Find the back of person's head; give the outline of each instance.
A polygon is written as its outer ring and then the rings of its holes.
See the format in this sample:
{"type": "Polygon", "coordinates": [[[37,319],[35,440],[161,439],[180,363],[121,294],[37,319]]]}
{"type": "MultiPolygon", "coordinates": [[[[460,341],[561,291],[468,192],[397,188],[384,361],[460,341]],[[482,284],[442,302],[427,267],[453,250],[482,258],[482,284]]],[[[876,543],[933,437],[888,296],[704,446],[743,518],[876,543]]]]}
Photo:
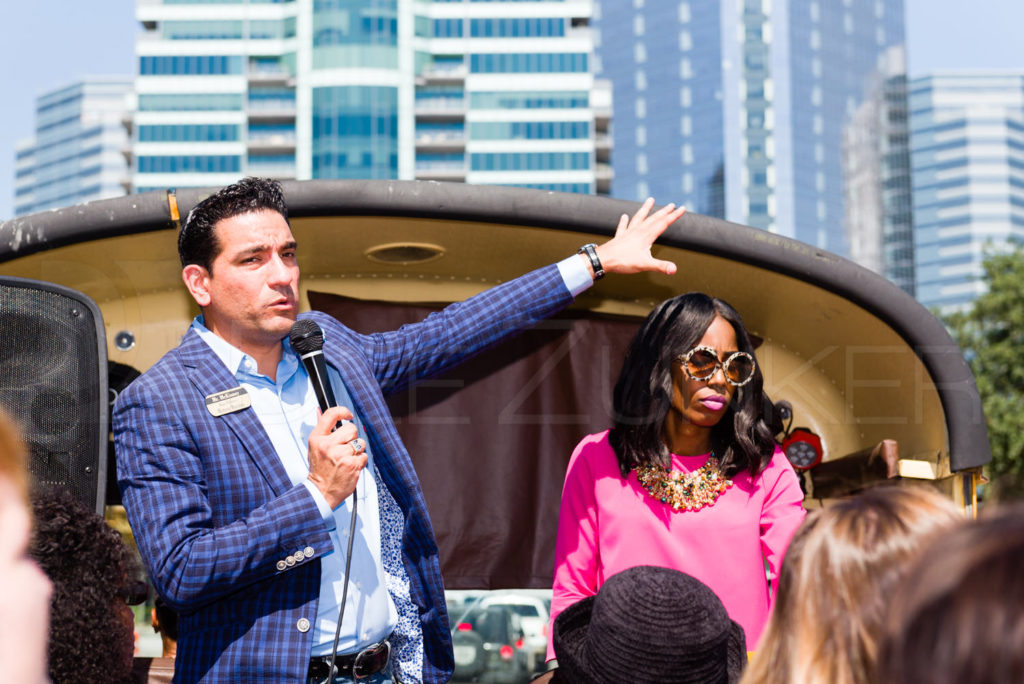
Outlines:
{"type": "Polygon", "coordinates": [[[49,653],[49,670],[52,683],[107,684],[128,681],[133,663],[134,645],[134,616],[126,601],[137,601],[140,593],[139,566],[118,533],[107,524],[102,517],[76,500],[64,490],[48,489],[34,492],[32,498],[35,521],[29,552],[53,583],[49,653]]]}
{"type": "MultiPolygon", "coordinates": [[[[698,343],[716,317],[721,317],[731,325],[736,335],[737,349],[755,357],[755,347],[738,312],[725,301],[700,292],[690,292],[664,301],[652,310],[631,342],[613,392],[614,426],[609,437],[624,476],[634,466],[652,464],[668,467],[670,457],[663,435],[663,425],[671,407],[673,392],[673,367],[679,364],[679,358],[698,343]]],[[[768,464],[774,450],[774,434],[767,424],[772,416],[766,416],[761,367],[755,365],[753,379],[737,389],[731,403],[711,434],[715,453],[727,474],[745,470],[755,475],[768,464]]]]}
{"type": "Polygon", "coordinates": [[[53,585],[35,561],[26,556],[31,532],[31,519],[28,496],[27,453],[14,422],[0,411],[0,681],[35,683],[47,681],[47,653],[49,626],[49,608],[53,585]]]}
{"type": "Polygon", "coordinates": [[[742,683],[861,684],[870,681],[878,648],[878,638],[887,605],[897,584],[921,549],[939,534],[963,521],[963,514],[949,499],[922,487],[880,486],[810,513],[789,544],[779,576],[775,606],[742,683]]]}
{"type": "Polygon", "coordinates": [[[165,637],[176,642],[178,639],[178,614],[173,609],[164,602],[162,598],[157,597],[155,601],[154,608],[160,633],[165,637]]]}
{"type": "Polygon", "coordinates": [[[197,204],[190,212],[178,235],[178,251],[182,267],[196,263],[211,272],[213,262],[219,251],[215,227],[219,221],[244,214],[266,210],[279,213],[287,221],[288,215],[280,183],[270,179],[250,177],[225,187],[197,204]]]}
{"type": "Polygon", "coordinates": [[[730,619],[720,600],[710,588],[691,576],[674,569],[651,566],[637,566],[613,575],[601,587],[596,595],[577,602],[558,615],[554,623],[553,644],[559,667],[554,681],[572,684],[674,684],[733,684],[738,681],[746,658],[743,628],[730,619]]]}
{"type": "Polygon", "coordinates": [[[1015,504],[968,523],[935,541],[922,554],[893,593],[879,654],[876,682],[888,684],[1001,684],[1024,681],[1024,506],[1015,504]]]}

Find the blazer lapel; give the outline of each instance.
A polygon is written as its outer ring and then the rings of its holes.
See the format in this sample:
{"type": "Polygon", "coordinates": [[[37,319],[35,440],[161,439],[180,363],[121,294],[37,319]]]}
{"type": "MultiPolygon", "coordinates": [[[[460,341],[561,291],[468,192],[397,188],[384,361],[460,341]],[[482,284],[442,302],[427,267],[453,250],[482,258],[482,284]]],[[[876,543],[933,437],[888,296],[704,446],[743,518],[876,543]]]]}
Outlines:
{"type": "MultiPolygon", "coordinates": [[[[251,407],[220,416],[216,419],[231,430],[250,456],[276,494],[281,495],[292,486],[283,465],[255,412],[251,407]]],[[[203,398],[213,394],[237,387],[239,383],[216,355],[191,327],[179,347],[180,357],[189,379],[203,398]]]]}
{"type": "Polygon", "coordinates": [[[382,400],[374,401],[380,394],[380,389],[375,378],[347,345],[329,337],[324,346],[324,352],[328,364],[337,370],[348,391],[352,404],[351,409],[361,419],[363,427],[371,444],[375,464],[383,482],[405,515],[413,504],[411,492],[419,490],[419,482],[408,478],[395,463],[396,458],[401,459],[400,451],[404,451],[399,444],[393,443],[386,427],[390,420],[390,414],[382,400]]]}

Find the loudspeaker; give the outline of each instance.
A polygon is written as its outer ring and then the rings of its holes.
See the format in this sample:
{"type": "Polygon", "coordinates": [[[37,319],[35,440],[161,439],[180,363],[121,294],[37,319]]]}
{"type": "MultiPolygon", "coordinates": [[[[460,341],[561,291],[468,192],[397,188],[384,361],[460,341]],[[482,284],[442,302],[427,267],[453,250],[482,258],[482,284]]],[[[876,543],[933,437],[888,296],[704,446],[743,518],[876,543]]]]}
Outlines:
{"type": "Polygon", "coordinates": [[[79,501],[103,514],[107,479],[107,448],[109,425],[107,363],[104,328],[101,314],[95,303],[82,293],[54,284],[12,277],[0,277],[0,404],[18,423],[30,455],[30,474],[36,487],[68,489],[79,501]]]}

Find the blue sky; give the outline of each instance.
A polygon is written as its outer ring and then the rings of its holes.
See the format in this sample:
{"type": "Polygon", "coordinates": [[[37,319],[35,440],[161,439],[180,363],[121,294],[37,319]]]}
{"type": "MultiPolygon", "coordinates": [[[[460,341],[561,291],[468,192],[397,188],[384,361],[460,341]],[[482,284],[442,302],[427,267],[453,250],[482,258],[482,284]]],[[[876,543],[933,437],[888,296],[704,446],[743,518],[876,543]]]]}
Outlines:
{"type": "MultiPolygon", "coordinates": [[[[5,3],[0,24],[0,91],[3,95],[3,120],[0,129],[0,220],[12,217],[14,149],[17,141],[32,136],[34,104],[37,95],[71,84],[87,75],[132,74],[134,59],[134,37],[138,29],[134,17],[135,0],[11,0],[5,3]]],[[[1024,69],[1024,51],[1019,38],[1024,22],[1024,3],[1020,0],[906,0],[908,59],[911,77],[946,69],[1024,69]]]]}

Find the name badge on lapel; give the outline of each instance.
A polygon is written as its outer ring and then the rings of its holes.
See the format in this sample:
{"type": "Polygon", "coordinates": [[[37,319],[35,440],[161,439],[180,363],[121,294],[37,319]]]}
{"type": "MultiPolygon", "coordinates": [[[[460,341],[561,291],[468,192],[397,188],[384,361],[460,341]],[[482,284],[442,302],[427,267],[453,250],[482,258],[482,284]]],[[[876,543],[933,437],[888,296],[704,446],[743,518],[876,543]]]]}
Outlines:
{"type": "Polygon", "coordinates": [[[205,397],[206,406],[209,412],[215,417],[219,417],[229,413],[235,412],[251,407],[251,398],[245,388],[240,386],[231,389],[211,394],[205,397]]]}

